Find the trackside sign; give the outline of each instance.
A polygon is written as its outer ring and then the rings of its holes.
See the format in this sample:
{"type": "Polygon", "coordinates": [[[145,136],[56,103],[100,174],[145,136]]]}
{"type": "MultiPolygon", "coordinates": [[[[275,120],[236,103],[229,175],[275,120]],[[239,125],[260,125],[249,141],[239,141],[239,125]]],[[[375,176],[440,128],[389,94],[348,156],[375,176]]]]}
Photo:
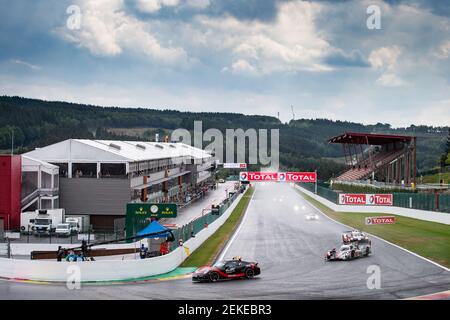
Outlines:
{"type": "Polygon", "coordinates": [[[393,206],[393,194],[339,194],[339,204],[343,205],[347,205],[380,206],[393,206]]]}
{"type": "Polygon", "coordinates": [[[317,178],[317,174],[314,172],[240,172],[240,181],[264,181],[285,182],[316,182],[317,178]]]}
{"type": "Polygon", "coordinates": [[[376,217],[366,217],[365,220],[365,224],[368,225],[372,225],[391,224],[395,224],[396,219],[395,216],[380,216],[376,217]]]}
{"type": "Polygon", "coordinates": [[[245,163],[223,163],[223,168],[234,169],[245,169],[247,168],[247,164],[245,163]]]}

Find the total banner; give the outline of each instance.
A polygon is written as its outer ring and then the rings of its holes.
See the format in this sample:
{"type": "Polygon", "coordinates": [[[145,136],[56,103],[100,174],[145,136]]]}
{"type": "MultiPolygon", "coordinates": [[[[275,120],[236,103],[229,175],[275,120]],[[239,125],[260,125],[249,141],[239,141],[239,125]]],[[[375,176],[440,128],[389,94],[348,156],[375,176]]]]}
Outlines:
{"type": "Polygon", "coordinates": [[[396,220],[395,216],[379,216],[377,217],[366,217],[365,220],[365,224],[368,225],[390,224],[395,224],[396,220]]]}
{"type": "Polygon", "coordinates": [[[382,206],[393,206],[393,194],[346,194],[344,193],[339,195],[339,204],[344,205],[361,205],[382,206]]]}
{"type": "Polygon", "coordinates": [[[240,181],[264,181],[285,182],[317,182],[317,172],[240,172],[240,181]]]}

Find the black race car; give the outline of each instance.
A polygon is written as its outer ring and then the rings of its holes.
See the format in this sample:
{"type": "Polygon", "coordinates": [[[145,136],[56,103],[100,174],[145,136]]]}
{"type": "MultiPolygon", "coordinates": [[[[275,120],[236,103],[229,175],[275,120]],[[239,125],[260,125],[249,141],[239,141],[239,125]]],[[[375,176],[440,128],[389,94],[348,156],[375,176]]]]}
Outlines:
{"type": "Polygon", "coordinates": [[[231,260],[225,261],[220,261],[211,266],[204,266],[199,268],[193,273],[192,277],[192,281],[197,282],[215,282],[221,280],[244,278],[250,279],[260,274],[261,272],[257,262],[249,262],[243,261],[239,259],[235,259],[231,260]]]}

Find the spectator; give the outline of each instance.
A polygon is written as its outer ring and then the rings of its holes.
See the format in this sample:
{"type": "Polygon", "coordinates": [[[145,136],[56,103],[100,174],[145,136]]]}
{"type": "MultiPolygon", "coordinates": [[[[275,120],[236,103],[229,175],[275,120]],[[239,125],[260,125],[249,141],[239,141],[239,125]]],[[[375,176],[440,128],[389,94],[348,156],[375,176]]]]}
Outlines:
{"type": "Polygon", "coordinates": [[[88,256],[88,248],[86,240],[82,240],[81,249],[83,257],[84,256],[88,256]]]}
{"type": "Polygon", "coordinates": [[[168,254],[169,252],[169,246],[167,241],[163,241],[162,243],[161,241],[160,248],[160,254],[163,255],[168,254]]]}
{"type": "Polygon", "coordinates": [[[66,261],[68,262],[72,262],[77,261],[78,256],[75,254],[73,250],[70,250],[68,255],[66,257],[66,261]]]}
{"type": "Polygon", "coordinates": [[[148,248],[145,247],[144,244],[141,244],[140,251],[140,257],[141,259],[145,259],[147,256],[148,248]]]}
{"type": "Polygon", "coordinates": [[[61,246],[58,247],[57,256],[57,261],[60,262],[62,261],[62,257],[63,258],[65,253],[61,246]]]}

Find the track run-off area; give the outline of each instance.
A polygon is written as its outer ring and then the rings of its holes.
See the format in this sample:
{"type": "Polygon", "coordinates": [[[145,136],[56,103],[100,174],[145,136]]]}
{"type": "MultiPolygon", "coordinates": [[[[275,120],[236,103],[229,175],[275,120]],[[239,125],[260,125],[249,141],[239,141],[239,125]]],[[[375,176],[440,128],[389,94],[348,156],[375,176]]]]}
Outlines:
{"type": "Polygon", "coordinates": [[[450,272],[421,258],[377,238],[372,238],[372,256],[348,261],[324,262],[324,255],[327,250],[340,245],[342,232],[349,228],[330,219],[315,208],[290,186],[284,183],[257,183],[255,192],[242,221],[222,253],[222,257],[226,259],[238,256],[247,261],[257,261],[262,271],[262,275],[251,280],[238,280],[213,283],[192,283],[189,276],[175,277],[144,282],[82,285],[80,289],[69,290],[65,284],[39,284],[10,281],[0,281],[0,298],[5,299],[256,299],[401,299],[432,295],[450,290],[450,272]],[[367,285],[373,266],[379,267],[381,288],[369,289],[367,285]],[[305,216],[316,213],[320,216],[318,220],[307,220],[305,216]]]}

